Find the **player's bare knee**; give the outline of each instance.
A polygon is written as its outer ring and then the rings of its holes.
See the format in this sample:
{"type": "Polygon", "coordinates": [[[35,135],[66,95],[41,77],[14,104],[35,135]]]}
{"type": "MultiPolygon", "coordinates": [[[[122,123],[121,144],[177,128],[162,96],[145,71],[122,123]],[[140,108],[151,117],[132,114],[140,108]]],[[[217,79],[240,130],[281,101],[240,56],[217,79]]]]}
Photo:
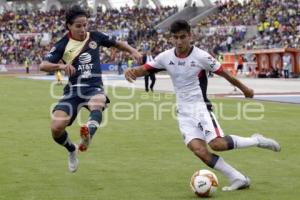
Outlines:
{"type": "Polygon", "coordinates": [[[96,95],[95,97],[94,95],[88,103],[88,106],[90,110],[101,110],[105,107],[106,97],[103,95],[96,95]]]}
{"type": "Polygon", "coordinates": [[[65,128],[64,124],[60,123],[58,123],[52,122],[51,127],[52,136],[56,138],[57,137],[58,137],[64,132],[65,128]]]}
{"type": "Polygon", "coordinates": [[[106,104],[101,104],[103,103],[99,104],[96,105],[94,104],[95,105],[91,105],[87,106],[89,107],[89,110],[98,110],[102,111],[104,109],[105,105],[106,104]]]}
{"type": "Polygon", "coordinates": [[[216,138],[210,142],[209,145],[212,150],[217,151],[222,151],[227,150],[227,145],[226,141],[222,138],[216,138]]]}

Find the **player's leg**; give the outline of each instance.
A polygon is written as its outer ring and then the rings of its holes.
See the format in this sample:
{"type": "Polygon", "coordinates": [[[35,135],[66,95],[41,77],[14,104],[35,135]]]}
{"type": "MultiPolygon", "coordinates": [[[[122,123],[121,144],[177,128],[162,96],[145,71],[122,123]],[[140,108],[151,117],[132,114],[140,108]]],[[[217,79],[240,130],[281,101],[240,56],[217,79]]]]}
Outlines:
{"type": "MultiPolygon", "coordinates": [[[[206,131],[207,129],[205,119],[202,118],[202,120],[200,123],[192,117],[186,115],[182,115],[179,111],[178,115],[178,119],[180,131],[184,138],[184,142],[191,151],[208,166],[220,172],[228,178],[232,185],[228,188],[223,188],[226,190],[234,190],[243,188],[249,186],[250,181],[242,174],[234,168],[224,161],[224,159],[210,152],[207,147],[207,139],[211,140],[210,136],[214,135],[212,131],[206,131]]],[[[209,119],[208,116],[205,117],[209,119]]]]}
{"type": "MultiPolygon", "coordinates": [[[[222,129],[214,129],[213,121],[208,112],[203,111],[197,118],[196,124],[193,119],[188,121],[187,121],[181,119],[181,130],[185,136],[185,143],[192,152],[205,163],[210,167],[220,172],[228,178],[230,182],[230,186],[224,187],[223,190],[225,191],[229,191],[246,188],[250,186],[250,180],[237,170],[227,163],[225,161],[223,158],[215,154],[210,153],[207,148],[207,144],[211,142],[214,139],[222,136],[223,134],[222,129]],[[187,125],[189,124],[195,124],[193,125],[187,125]]],[[[224,142],[223,144],[226,148],[227,143],[224,142]]]]}
{"type": "Polygon", "coordinates": [[[80,132],[81,140],[79,146],[79,150],[82,151],[86,151],[90,143],[92,138],[95,134],[102,121],[102,112],[104,109],[107,101],[107,97],[103,94],[97,94],[93,96],[92,96],[88,102],[88,109],[90,110],[90,114],[88,120],[88,122],[82,126],[81,127],[80,132]]]}
{"type": "Polygon", "coordinates": [[[70,125],[71,118],[65,111],[61,110],[55,110],[52,115],[51,128],[52,136],[55,142],[63,146],[68,150],[69,154],[69,158],[68,163],[70,172],[74,172],[77,170],[78,166],[77,151],[77,147],[70,139],[66,130],[65,130],[68,125],[69,123],[70,125]]]}
{"type": "Polygon", "coordinates": [[[53,114],[52,113],[51,130],[53,139],[59,144],[63,146],[70,152],[74,151],[75,149],[75,145],[69,140],[68,135],[65,129],[69,123],[70,121],[70,117],[65,111],[59,110],[55,110],[53,114]]]}
{"type": "Polygon", "coordinates": [[[153,93],[153,91],[156,80],[155,74],[153,72],[150,76],[151,81],[150,88],[153,93]]]}
{"type": "Polygon", "coordinates": [[[60,100],[53,110],[51,126],[51,129],[54,140],[59,144],[63,146],[68,150],[69,154],[69,158],[68,162],[69,166],[69,170],[72,172],[76,171],[78,167],[78,161],[77,156],[78,150],[77,145],[74,144],[69,137],[69,136],[66,130],[66,127],[71,125],[75,119],[77,115],[78,109],[79,104],[81,103],[81,99],[78,96],[70,94],[65,94],[64,98],[60,100]]]}
{"type": "Polygon", "coordinates": [[[105,107],[107,102],[107,98],[106,95],[102,94],[97,94],[90,99],[88,103],[88,107],[90,111],[90,115],[87,124],[89,128],[89,131],[91,135],[92,138],[96,132],[97,129],[100,125],[102,121],[102,111],[103,111],[105,107]]]}
{"type": "Polygon", "coordinates": [[[145,91],[148,92],[149,90],[149,75],[145,75],[147,76],[144,76],[145,84],[145,91]]]}
{"type": "Polygon", "coordinates": [[[255,146],[256,147],[267,149],[277,152],[279,152],[281,149],[280,145],[274,140],[269,138],[267,138],[260,134],[254,134],[250,137],[242,137],[235,135],[228,135],[224,137],[218,138],[213,139],[209,144],[209,145],[213,150],[218,151],[223,151],[227,150],[236,149],[247,148],[255,146]]]}
{"type": "MultiPolygon", "coordinates": [[[[231,183],[230,187],[226,187],[223,189],[227,191],[241,189],[249,186],[250,180],[234,168],[224,161],[224,159],[216,155],[209,152],[207,145],[211,140],[217,137],[222,133],[215,131],[209,113],[206,108],[205,104],[197,106],[196,104],[193,111],[189,109],[185,112],[178,109],[178,119],[180,131],[183,136],[185,143],[190,150],[199,158],[206,164],[210,167],[217,170],[223,174],[228,178],[231,183]],[[195,116],[193,112],[197,112],[195,116]]],[[[185,107],[181,109],[187,109],[185,107]]]]}
{"type": "Polygon", "coordinates": [[[215,137],[210,139],[209,138],[209,143],[208,143],[211,148],[216,151],[222,151],[234,149],[248,148],[251,147],[258,147],[267,149],[272,150],[277,152],[280,151],[280,146],[275,140],[268,138],[265,137],[259,134],[254,134],[250,137],[243,137],[235,135],[226,135],[224,138],[224,134],[220,126],[213,113],[211,111],[210,114],[215,131],[214,131],[216,135],[212,134],[211,138],[212,137],[215,137]]]}
{"type": "Polygon", "coordinates": [[[222,191],[231,191],[239,189],[243,189],[249,187],[250,185],[250,179],[242,174],[237,170],[227,163],[225,161],[223,158],[217,155],[212,153],[208,150],[206,142],[201,139],[195,138],[188,142],[187,147],[199,158],[209,167],[218,171],[228,178],[231,184],[230,186],[223,187],[222,191]]]}

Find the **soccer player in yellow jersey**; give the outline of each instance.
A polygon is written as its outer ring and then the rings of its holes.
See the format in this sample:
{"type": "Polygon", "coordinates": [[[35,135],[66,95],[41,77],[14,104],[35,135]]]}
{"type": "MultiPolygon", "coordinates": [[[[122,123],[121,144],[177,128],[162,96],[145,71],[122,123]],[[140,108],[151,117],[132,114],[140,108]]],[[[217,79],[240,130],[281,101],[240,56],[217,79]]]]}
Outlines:
{"type": "Polygon", "coordinates": [[[114,47],[120,50],[128,52],[138,63],[142,63],[142,55],[135,49],[126,43],[121,41],[117,41],[105,34],[97,31],[87,31],[88,27],[88,14],[78,6],[74,6],[66,12],[66,26],[68,30],[67,34],[60,39],[50,51],[41,65],[40,69],[47,72],[54,72],[62,69],[69,78],[68,84],[64,87],[64,96],[54,108],[51,123],[51,130],[54,141],[63,146],[69,151],[69,171],[74,172],[78,169],[77,149],[85,152],[88,148],[94,135],[102,120],[102,113],[109,100],[105,93],[101,75],[102,73],[100,65],[99,50],[100,46],[110,47],[114,47]],[[81,141],[78,148],[70,139],[66,130],[66,127],[71,125],[75,119],[81,107],[85,107],[91,112],[87,123],[82,126],[80,130],[81,141]],[[62,60],[63,64],[58,62],[62,60]]]}

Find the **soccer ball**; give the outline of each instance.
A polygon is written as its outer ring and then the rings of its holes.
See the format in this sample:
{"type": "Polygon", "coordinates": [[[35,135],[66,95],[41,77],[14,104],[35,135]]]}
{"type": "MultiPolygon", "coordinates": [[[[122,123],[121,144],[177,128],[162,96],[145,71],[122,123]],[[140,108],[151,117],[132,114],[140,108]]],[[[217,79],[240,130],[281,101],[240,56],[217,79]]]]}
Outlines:
{"type": "Polygon", "coordinates": [[[212,194],[216,192],[218,185],[218,180],[216,175],[212,172],[208,170],[203,169],[203,170],[196,171],[192,176],[191,178],[190,185],[194,193],[200,197],[208,197],[212,196],[212,194]]]}

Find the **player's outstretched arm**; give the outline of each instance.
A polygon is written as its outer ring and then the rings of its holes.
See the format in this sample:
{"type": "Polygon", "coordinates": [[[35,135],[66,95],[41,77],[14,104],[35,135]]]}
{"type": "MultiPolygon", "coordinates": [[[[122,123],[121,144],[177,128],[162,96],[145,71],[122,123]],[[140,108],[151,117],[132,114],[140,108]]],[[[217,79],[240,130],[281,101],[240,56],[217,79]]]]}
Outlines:
{"type": "Polygon", "coordinates": [[[64,64],[52,63],[47,61],[43,61],[40,65],[40,69],[41,71],[50,72],[54,72],[58,70],[64,70],[66,75],[69,76],[71,76],[75,74],[76,73],[76,69],[70,64],[64,64]]]}
{"type": "Polygon", "coordinates": [[[117,41],[115,47],[123,51],[125,51],[129,52],[136,61],[140,64],[142,64],[142,55],[134,48],[129,45],[125,42],[119,41],[117,41]]]}
{"type": "Polygon", "coordinates": [[[135,80],[136,80],[137,77],[141,77],[149,74],[149,72],[143,67],[145,66],[138,66],[140,67],[126,69],[125,73],[125,77],[127,81],[132,82],[135,80]]]}
{"type": "Polygon", "coordinates": [[[254,90],[250,88],[245,85],[239,80],[233,76],[228,72],[226,70],[222,70],[216,74],[218,74],[218,75],[223,77],[233,85],[240,89],[244,94],[245,97],[248,98],[253,98],[254,94],[254,90]]]}

